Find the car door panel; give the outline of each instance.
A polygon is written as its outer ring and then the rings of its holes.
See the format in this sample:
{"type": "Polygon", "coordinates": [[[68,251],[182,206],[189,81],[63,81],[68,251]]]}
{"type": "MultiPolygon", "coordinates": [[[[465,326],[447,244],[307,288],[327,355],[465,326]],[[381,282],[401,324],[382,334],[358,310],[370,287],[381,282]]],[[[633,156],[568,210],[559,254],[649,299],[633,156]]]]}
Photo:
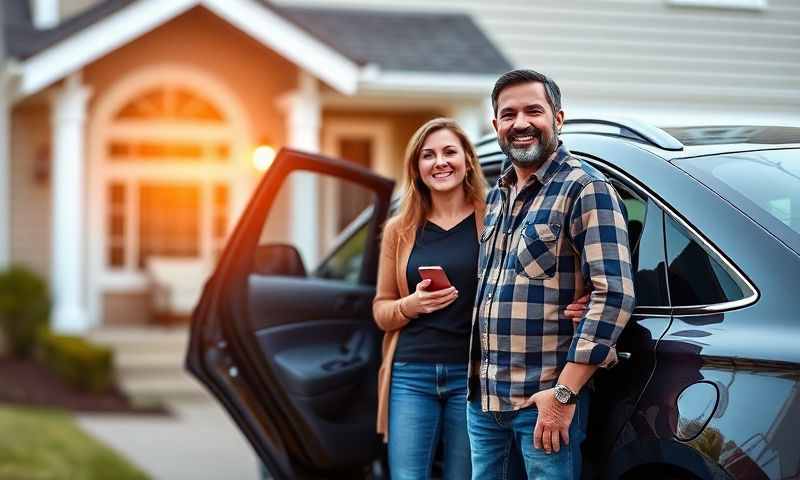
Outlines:
{"type": "Polygon", "coordinates": [[[667,295],[666,262],[663,233],[664,227],[664,212],[644,188],[624,173],[592,158],[589,162],[601,169],[610,180],[620,195],[628,214],[628,226],[637,305],[630,320],[618,339],[616,347],[619,354],[619,363],[611,369],[601,369],[594,376],[593,383],[595,392],[592,397],[589,432],[584,449],[588,462],[588,478],[607,478],[609,461],[614,462],[619,448],[632,440],[631,420],[635,413],[641,396],[648,386],[656,367],[656,349],[658,342],[666,332],[671,322],[671,309],[667,295]]]}
{"type": "Polygon", "coordinates": [[[249,279],[249,314],[248,321],[253,330],[289,323],[297,323],[303,321],[318,320],[322,318],[343,318],[371,316],[371,304],[375,291],[374,287],[361,285],[344,285],[340,282],[309,278],[251,275],[249,279]],[[299,301],[303,308],[298,308],[299,301]]]}
{"type": "Polygon", "coordinates": [[[254,195],[231,238],[192,318],[192,337],[186,363],[191,371],[218,397],[256,449],[274,478],[356,478],[376,457],[381,448],[374,426],[377,403],[377,373],[380,360],[380,333],[370,315],[377,261],[377,235],[387,214],[393,183],[357,166],[316,155],[284,150],[279,154],[254,195]],[[330,179],[343,179],[372,191],[374,200],[357,281],[297,275],[268,274],[253,270],[252,255],[258,249],[263,226],[284,181],[294,172],[323,175],[330,179]]]}

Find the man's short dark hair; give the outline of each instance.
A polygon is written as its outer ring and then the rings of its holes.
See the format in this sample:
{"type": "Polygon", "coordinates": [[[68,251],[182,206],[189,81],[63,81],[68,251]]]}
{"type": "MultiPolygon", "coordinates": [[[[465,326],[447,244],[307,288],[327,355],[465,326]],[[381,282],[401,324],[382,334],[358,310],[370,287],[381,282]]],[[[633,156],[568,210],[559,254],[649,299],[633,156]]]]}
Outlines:
{"type": "Polygon", "coordinates": [[[530,69],[518,69],[503,74],[496,82],[492,92],[491,97],[494,115],[497,116],[499,94],[505,89],[511,86],[525,83],[536,82],[543,84],[547,99],[552,111],[553,115],[557,114],[561,109],[561,93],[559,88],[555,81],[545,75],[530,69]]]}

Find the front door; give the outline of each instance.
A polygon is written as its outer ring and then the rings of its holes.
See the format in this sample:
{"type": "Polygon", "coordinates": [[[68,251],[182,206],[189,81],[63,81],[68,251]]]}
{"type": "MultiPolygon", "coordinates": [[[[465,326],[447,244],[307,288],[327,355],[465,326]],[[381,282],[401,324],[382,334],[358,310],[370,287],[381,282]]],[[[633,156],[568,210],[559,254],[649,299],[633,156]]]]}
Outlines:
{"type": "Polygon", "coordinates": [[[283,149],[263,178],[223,252],[217,268],[205,286],[203,296],[193,314],[187,367],[221,402],[249,440],[275,478],[357,478],[366,476],[381,447],[375,428],[381,332],[375,326],[371,312],[377,269],[379,231],[387,216],[393,183],[354,163],[283,149]],[[341,206],[303,188],[333,183],[362,201],[363,210],[351,224],[342,225],[331,239],[325,230],[330,214],[339,217],[341,206]],[[324,259],[317,265],[307,265],[293,242],[299,234],[316,237],[317,242],[304,242],[320,250],[306,257],[324,259]]]}

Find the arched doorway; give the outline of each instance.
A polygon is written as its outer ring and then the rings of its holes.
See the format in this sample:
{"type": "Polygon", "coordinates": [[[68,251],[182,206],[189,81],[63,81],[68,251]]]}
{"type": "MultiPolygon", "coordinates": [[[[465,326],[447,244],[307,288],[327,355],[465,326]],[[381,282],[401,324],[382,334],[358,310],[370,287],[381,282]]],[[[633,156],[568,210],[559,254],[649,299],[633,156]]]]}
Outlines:
{"type": "Polygon", "coordinates": [[[182,261],[214,264],[233,222],[244,205],[256,179],[247,157],[251,136],[246,116],[236,96],[208,73],[190,67],[161,65],[135,72],[118,82],[99,99],[91,117],[89,133],[90,150],[89,181],[88,303],[91,324],[98,326],[112,310],[130,311],[125,302],[137,296],[140,304],[148,288],[147,262],[154,258],[178,258],[182,261]]]}

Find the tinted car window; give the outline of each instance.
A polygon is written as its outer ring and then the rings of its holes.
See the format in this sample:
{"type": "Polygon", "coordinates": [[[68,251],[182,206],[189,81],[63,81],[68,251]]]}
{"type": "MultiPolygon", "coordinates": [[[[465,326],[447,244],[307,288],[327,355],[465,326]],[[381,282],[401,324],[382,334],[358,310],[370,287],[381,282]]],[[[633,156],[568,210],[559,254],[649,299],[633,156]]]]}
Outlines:
{"type": "Polygon", "coordinates": [[[663,226],[662,222],[663,215],[661,209],[650,201],[643,199],[628,188],[622,183],[612,178],[612,181],[626,208],[628,219],[628,229],[632,260],[632,265],[635,273],[634,278],[637,307],[669,307],[666,280],[666,258],[664,253],[663,226]]]}
{"type": "MultiPolygon", "coordinates": [[[[634,278],[637,307],[666,307],[670,306],[667,294],[666,275],[666,260],[664,248],[663,213],[661,209],[650,201],[646,203],[646,215],[638,243],[632,251],[632,257],[635,274],[634,278]]],[[[629,236],[632,229],[629,221],[629,236]]]]}
{"type": "Polygon", "coordinates": [[[665,221],[665,229],[668,261],[669,291],[673,307],[718,304],[741,299],[745,296],[742,289],[721,262],[713,256],[680,225],[668,215],[665,221]]]}
{"type": "Polygon", "coordinates": [[[794,249],[800,252],[800,150],[794,149],[749,152],[701,157],[679,160],[676,164],[724,197],[794,249]]]}
{"type": "Polygon", "coordinates": [[[351,236],[343,243],[320,265],[314,275],[320,278],[344,280],[350,283],[358,283],[360,275],[363,257],[365,250],[368,231],[369,223],[365,223],[351,236]]]}

